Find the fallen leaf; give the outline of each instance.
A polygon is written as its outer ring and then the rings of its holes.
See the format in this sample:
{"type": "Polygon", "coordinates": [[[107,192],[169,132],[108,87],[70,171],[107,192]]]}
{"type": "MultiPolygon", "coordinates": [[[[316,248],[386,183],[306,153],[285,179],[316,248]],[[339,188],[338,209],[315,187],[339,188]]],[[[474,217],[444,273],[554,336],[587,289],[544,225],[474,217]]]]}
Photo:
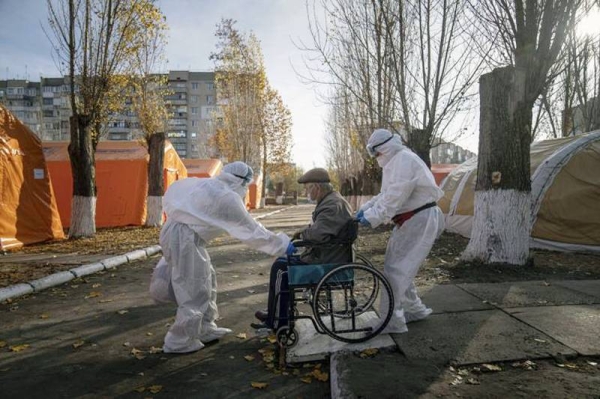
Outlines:
{"type": "Polygon", "coordinates": [[[0,348],[4,348],[7,344],[5,341],[0,341],[0,348]]]}
{"type": "Polygon", "coordinates": [[[456,376],[456,377],[452,382],[451,380],[450,385],[457,386],[455,385],[459,385],[463,383],[463,378],[460,376],[456,376]]]}
{"type": "Polygon", "coordinates": [[[123,342],[123,346],[128,347],[130,346],[130,343],[129,342],[125,342],[124,344],[123,342]]]}
{"type": "Polygon", "coordinates": [[[270,336],[266,339],[272,344],[273,344],[277,342],[277,340],[275,336],[270,336]]]}
{"type": "Polygon", "coordinates": [[[246,339],[247,337],[246,333],[240,333],[236,335],[236,337],[242,339],[246,339]]]}
{"type": "Polygon", "coordinates": [[[466,380],[466,383],[472,385],[480,385],[480,383],[477,379],[473,378],[470,378],[466,380]]]}
{"type": "Polygon", "coordinates": [[[41,319],[48,319],[49,317],[50,316],[46,314],[42,314],[38,317],[41,319]]]}
{"type": "Polygon", "coordinates": [[[0,369],[0,372],[5,372],[10,370],[10,367],[6,367],[8,368],[4,368],[0,369]]]}
{"type": "Polygon", "coordinates": [[[142,354],[144,352],[134,347],[130,352],[131,354],[135,356],[136,355],[142,354]]]}
{"type": "Polygon", "coordinates": [[[257,291],[254,290],[247,290],[248,293],[253,294],[257,291]]]}
{"type": "Polygon", "coordinates": [[[102,296],[102,293],[97,291],[91,291],[89,295],[85,296],[85,299],[87,299],[102,296]]]}
{"type": "Polygon", "coordinates": [[[482,364],[481,367],[482,371],[489,371],[491,372],[502,371],[502,368],[496,365],[490,364],[482,364]]]}
{"type": "Polygon", "coordinates": [[[598,364],[598,363],[590,361],[587,361],[588,364],[592,366],[597,366],[598,364]]]}
{"type": "Polygon", "coordinates": [[[305,383],[310,384],[312,383],[312,378],[310,377],[303,377],[305,378],[301,378],[300,380],[305,383]]]}
{"type": "Polygon", "coordinates": [[[244,356],[244,360],[245,359],[248,361],[252,361],[256,358],[255,357],[251,355],[246,355],[248,356],[244,356]]]}
{"type": "Polygon", "coordinates": [[[71,285],[71,288],[76,289],[74,288],[78,288],[78,285],[71,285]]]}
{"type": "Polygon", "coordinates": [[[571,369],[576,369],[579,367],[575,364],[571,363],[568,363],[564,364],[565,367],[571,369]]]}
{"type": "Polygon", "coordinates": [[[363,350],[360,354],[360,357],[363,358],[371,357],[377,354],[378,353],[378,349],[376,348],[369,348],[371,349],[367,349],[363,350]]]}
{"type": "Polygon", "coordinates": [[[542,343],[546,343],[547,341],[542,339],[534,338],[534,341],[542,343]]]}
{"type": "Polygon", "coordinates": [[[265,389],[268,385],[267,383],[257,382],[251,382],[251,386],[254,388],[259,389],[265,389]]]}
{"type": "Polygon", "coordinates": [[[101,286],[101,285],[100,283],[96,283],[92,285],[92,288],[97,288],[101,286]]]}
{"type": "Polygon", "coordinates": [[[84,340],[80,340],[72,344],[73,348],[76,349],[84,345],[85,343],[85,341],[84,340]]]}
{"type": "Polygon", "coordinates": [[[466,376],[469,375],[469,371],[465,369],[461,369],[458,371],[458,375],[462,376],[466,376]]]}
{"type": "Polygon", "coordinates": [[[157,353],[161,353],[162,352],[162,348],[158,348],[153,346],[152,345],[149,351],[149,353],[153,354],[157,353]]]}
{"type": "Polygon", "coordinates": [[[531,370],[535,368],[537,364],[530,360],[525,360],[527,361],[520,362],[516,362],[511,364],[511,366],[515,368],[519,368],[527,370],[531,370]]]}
{"type": "Polygon", "coordinates": [[[100,300],[99,303],[104,303],[113,302],[113,299],[102,299],[104,300],[100,300]]]}
{"type": "Polygon", "coordinates": [[[19,345],[9,346],[9,350],[13,352],[20,352],[24,350],[29,348],[31,346],[28,344],[23,344],[19,345]]]}
{"type": "Polygon", "coordinates": [[[147,332],[146,334],[147,336],[151,336],[154,334],[151,332],[147,332]]]}
{"type": "Polygon", "coordinates": [[[203,377],[208,376],[208,374],[204,372],[203,372],[199,374],[201,375],[199,376],[205,376],[203,377]]]}
{"type": "Polygon", "coordinates": [[[134,390],[141,393],[142,392],[144,392],[146,388],[143,386],[141,387],[135,388],[134,390]]]}
{"type": "Polygon", "coordinates": [[[118,314],[122,315],[128,313],[128,310],[121,310],[117,311],[118,314]]]}
{"type": "Polygon", "coordinates": [[[328,381],[329,377],[329,373],[325,372],[320,371],[322,370],[316,369],[312,372],[312,376],[316,379],[320,381],[324,382],[328,381]]]}
{"type": "Polygon", "coordinates": [[[162,390],[163,386],[161,385],[151,385],[153,386],[148,387],[148,389],[151,393],[155,394],[158,393],[162,390]]]}

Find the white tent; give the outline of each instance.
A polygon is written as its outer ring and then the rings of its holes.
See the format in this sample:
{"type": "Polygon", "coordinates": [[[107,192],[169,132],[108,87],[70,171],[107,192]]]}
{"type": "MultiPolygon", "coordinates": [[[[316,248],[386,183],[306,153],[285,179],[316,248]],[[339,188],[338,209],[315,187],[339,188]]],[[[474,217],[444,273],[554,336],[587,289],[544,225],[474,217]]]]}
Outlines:
{"type": "MultiPolygon", "coordinates": [[[[600,130],[579,136],[536,142],[531,145],[532,204],[531,210],[532,222],[531,247],[552,249],[566,251],[591,251],[600,252],[600,130]]],[[[470,237],[473,216],[474,194],[477,171],[477,159],[471,159],[453,170],[443,183],[444,196],[438,203],[446,216],[446,230],[470,237]]]]}

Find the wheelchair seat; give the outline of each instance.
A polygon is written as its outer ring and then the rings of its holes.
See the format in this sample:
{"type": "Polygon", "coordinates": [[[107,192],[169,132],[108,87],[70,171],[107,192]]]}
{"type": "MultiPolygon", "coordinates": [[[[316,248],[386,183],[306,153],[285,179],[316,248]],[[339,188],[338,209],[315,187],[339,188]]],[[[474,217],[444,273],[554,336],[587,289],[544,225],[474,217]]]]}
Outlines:
{"type": "MultiPolygon", "coordinates": [[[[303,287],[314,287],[328,272],[343,264],[337,263],[333,264],[320,264],[298,265],[292,265],[288,266],[288,283],[290,287],[298,288],[303,287]]],[[[336,277],[335,283],[347,283],[352,282],[353,276],[352,270],[350,269],[336,277]]]]}

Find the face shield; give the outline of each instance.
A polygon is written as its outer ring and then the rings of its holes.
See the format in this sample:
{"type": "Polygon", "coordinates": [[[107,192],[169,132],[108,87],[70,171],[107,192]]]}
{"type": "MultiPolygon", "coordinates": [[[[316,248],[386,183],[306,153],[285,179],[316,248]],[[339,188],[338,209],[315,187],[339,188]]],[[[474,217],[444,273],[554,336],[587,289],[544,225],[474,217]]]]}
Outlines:
{"type": "Polygon", "coordinates": [[[368,144],[366,147],[368,154],[372,157],[376,157],[378,152],[377,153],[377,148],[393,139],[394,135],[394,134],[390,132],[390,137],[389,137],[383,141],[376,144],[368,144]]]}
{"type": "Polygon", "coordinates": [[[248,170],[246,174],[245,175],[233,174],[235,176],[241,179],[242,179],[242,186],[245,187],[252,182],[253,176],[253,171],[248,165],[248,170]]]}

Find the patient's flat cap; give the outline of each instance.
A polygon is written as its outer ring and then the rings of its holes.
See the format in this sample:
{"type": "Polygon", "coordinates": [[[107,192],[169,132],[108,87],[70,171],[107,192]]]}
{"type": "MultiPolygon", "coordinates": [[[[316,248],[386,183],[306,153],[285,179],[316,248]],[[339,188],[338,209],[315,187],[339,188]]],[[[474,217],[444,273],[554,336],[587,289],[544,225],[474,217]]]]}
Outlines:
{"type": "Polygon", "coordinates": [[[308,171],[298,179],[298,183],[330,183],[330,178],[328,173],[326,169],[320,168],[315,168],[308,171]]]}

